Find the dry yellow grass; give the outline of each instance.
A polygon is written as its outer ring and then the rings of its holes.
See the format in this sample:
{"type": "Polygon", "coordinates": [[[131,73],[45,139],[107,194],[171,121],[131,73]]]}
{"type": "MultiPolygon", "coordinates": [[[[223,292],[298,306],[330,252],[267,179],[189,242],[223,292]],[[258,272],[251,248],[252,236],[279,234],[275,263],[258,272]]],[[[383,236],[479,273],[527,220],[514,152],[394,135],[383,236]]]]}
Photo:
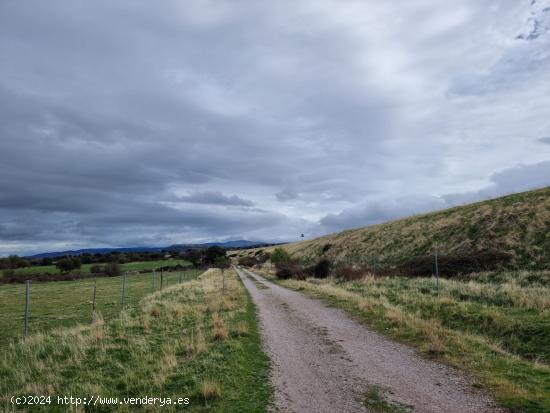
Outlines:
{"type": "Polygon", "coordinates": [[[212,380],[205,380],[201,383],[200,387],[200,391],[202,395],[205,400],[209,400],[213,399],[218,398],[221,396],[221,392],[219,384],[212,380]]]}

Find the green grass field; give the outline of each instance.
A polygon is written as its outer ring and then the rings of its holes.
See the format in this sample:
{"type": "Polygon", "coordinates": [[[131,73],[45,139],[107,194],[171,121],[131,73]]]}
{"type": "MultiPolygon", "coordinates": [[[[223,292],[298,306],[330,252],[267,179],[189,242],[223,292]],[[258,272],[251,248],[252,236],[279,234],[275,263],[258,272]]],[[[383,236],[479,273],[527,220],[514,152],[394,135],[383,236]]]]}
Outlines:
{"type": "MultiPolygon", "coordinates": [[[[48,331],[54,328],[72,326],[78,323],[85,323],[91,321],[92,302],[94,279],[82,279],[74,281],[61,281],[31,284],[29,328],[31,333],[48,331]]],[[[25,284],[0,284],[0,345],[0,349],[21,337],[23,330],[23,320],[25,297],[25,284]]],[[[95,280],[97,284],[96,296],[97,310],[107,321],[116,316],[121,309],[121,300],[122,276],[110,278],[100,277],[95,280]]],[[[134,307],[147,294],[153,292],[152,273],[128,274],[125,292],[125,306],[134,307]]],[[[195,278],[201,270],[187,270],[183,271],[163,273],[166,286],[179,282],[180,274],[185,279],[195,278]]],[[[155,286],[156,290],[160,289],[160,276],[157,272],[155,286]]],[[[145,263],[133,263],[135,269],[145,263]]]]}
{"type": "Polygon", "coordinates": [[[231,270],[226,271],[225,291],[222,293],[222,277],[219,270],[209,270],[198,278],[168,287],[161,292],[151,293],[117,316],[67,329],[58,329],[45,334],[35,334],[24,343],[14,343],[0,352],[0,410],[10,411],[49,412],[81,411],[116,412],[174,412],[179,411],[194,412],[257,413],[266,412],[271,396],[268,361],[262,350],[256,323],[255,307],[235,272],[231,270]],[[189,398],[190,405],[143,406],[113,405],[69,407],[57,404],[57,395],[70,395],[83,398],[98,395],[102,397],[152,397],[189,398]],[[10,396],[29,395],[51,395],[53,403],[45,406],[21,406],[17,409],[10,404],[10,396]]]}
{"type": "Polygon", "coordinates": [[[325,300],[331,305],[343,309],[375,329],[395,339],[417,347],[425,357],[434,358],[473,373],[480,387],[486,388],[502,405],[523,412],[541,413],[550,411],[550,271],[521,271],[478,274],[476,281],[465,282],[442,279],[437,289],[434,278],[375,277],[370,276],[358,281],[344,281],[333,279],[299,281],[293,280],[275,280],[284,285],[325,300]]]}
{"type": "MultiPolygon", "coordinates": [[[[186,265],[191,263],[181,259],[167,259],[165,260],[134,262],[121,264],[122,271],[131,271],[150,270],[165,266],[186,265]]],[[[49,265],[47,266],[36,266],[20,268],[14,272],[18,273],[30,274],[35,273],[46,273],[57,274],[61,271],[54,265],[49,265]]],[[[83,264],[80,270],[83,273],[89,273],[93,264],[83,264]]],[[[104,264],[96,264],[100,266],[104,264]]]]}

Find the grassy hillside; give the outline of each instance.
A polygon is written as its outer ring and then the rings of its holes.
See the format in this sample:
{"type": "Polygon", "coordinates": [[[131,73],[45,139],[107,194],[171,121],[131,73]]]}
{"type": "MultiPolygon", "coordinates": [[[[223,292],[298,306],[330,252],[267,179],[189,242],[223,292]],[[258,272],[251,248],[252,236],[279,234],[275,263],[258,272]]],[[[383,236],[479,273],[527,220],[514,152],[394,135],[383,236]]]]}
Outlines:
{"type": "Polygon", "coordinates": [[[101,319],[68,329],[59,329],[43,334],[34,334],[24,343],[14,343],[0,351],[0,411],[57,412],[75,411],[124,412],[132,411],[149,412],[266,412],[269,400],[268,361],[262,350],[256,323],[255,308],[235,272],[231,270],[225,272],[225,289],[222,293],[222,276],[218,270],[209,270],[197,279],[179,284],[172,285],[162,291],[147,295],[134,306],[109,319],[101,319]],[[44,405],[26,404],[16,406],[10,403],[11,396],[22,397],[28,395],[52,396],[50,400],[42,399],[44,405]],[[127,398],[143,398],[148,397],[172,399],[172,404],[166,405],[136,402],[127,405],[127,398]],[[61,405],[56,396],[80,397],[80,406],[61,405]],[[173,404],[187,398],[189,404],[173,404]],[[97,404],[96,395],[102,398],[97,404]]]}
{"type": "MultiPolygon", "coordinates": [[[[542,269],[550,267],[550,188],[515,194],[491,200],[476,203],[362,228],[352,229],[311,240],[284,246],[293,256],[305,261],[315,261],[321,256],[341,262],[370,266],[374,259],[380,266],[400,264],[414,257],[432,254],[435,244],[442,256],[466,255],[484,251],[496,251],[512,255],[507,267],[542,269]]],[[[255,254],[250,250],[245,254],[255,254]]]]}

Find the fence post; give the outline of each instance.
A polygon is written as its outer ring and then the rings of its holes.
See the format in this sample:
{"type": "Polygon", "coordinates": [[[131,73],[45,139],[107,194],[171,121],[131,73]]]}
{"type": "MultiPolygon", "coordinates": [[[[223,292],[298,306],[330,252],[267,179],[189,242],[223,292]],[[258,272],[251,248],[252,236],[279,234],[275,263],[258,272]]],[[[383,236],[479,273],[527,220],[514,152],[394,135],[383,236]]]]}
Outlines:
{"type": "Polygon", "coordinates": [[[221,269],[222,275],[222,295],[226,294],[225,293],[225,272],[223,268],[221,269]]]}
{"type": "Polygon", "coordinates": [[[163,269],[161,269],[161,273],[160,286],[160,290],[162,290],[163,289],[164,279],[163,269]]]}
{"type": "Polygon", "coordinates": [[[24,342],[27,338],[28,334],[28,319],[29,315],[30,295],[30,280],[26,280],[26,292],[24,319],[24,330],[23,340],[24,342]]]}
{"type": "Polygon", "coordinates": [[[125,290],[126,278],[127,272],[124,272],[123,277],[122,289],[121,298],[121,303],[122,309],[124,306],[125,294],[125,290]]]}
{"type": "Polygon", "coordinates": [[[438,291],[439,289],[439,277],[438,258],[438,252],[437,247],[436,245],[435,252],[435,264],[436,282],[436,287],[438,291]]]}
{"type": "Polygon", "coordinates": [[[96,285],[97,281],[95,279],[94,281],[93,292],[92,311],[92,321],[95,320],[96,316],[96,285]]]}
{"type": "Polygon", "coordinates": [[[155,269],[153,269],[152,274],[152,289],[154,293],[156,286],[156,274],[155,269]]]}

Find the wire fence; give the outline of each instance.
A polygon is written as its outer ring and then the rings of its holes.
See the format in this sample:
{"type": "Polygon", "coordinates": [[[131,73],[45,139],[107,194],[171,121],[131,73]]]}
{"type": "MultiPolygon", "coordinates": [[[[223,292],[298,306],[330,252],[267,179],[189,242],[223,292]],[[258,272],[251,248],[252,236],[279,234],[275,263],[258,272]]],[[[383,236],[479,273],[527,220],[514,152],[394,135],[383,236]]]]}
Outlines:
{"type": "Polygon", "coordinates": [[[107,319],[116,317],[122,309],[135,307],[144,296],[151,293],[196,277],[204,270],[187,269],[180,271],[127,272],[120,276],[112,277],[85,278],[72,281],[62,281],[41,283],[9,284],[0,285],[0,349],[31,334],[45,332],[52,329],[72,326],[82,323],[90,323],[96,315],[107,319]]]}

